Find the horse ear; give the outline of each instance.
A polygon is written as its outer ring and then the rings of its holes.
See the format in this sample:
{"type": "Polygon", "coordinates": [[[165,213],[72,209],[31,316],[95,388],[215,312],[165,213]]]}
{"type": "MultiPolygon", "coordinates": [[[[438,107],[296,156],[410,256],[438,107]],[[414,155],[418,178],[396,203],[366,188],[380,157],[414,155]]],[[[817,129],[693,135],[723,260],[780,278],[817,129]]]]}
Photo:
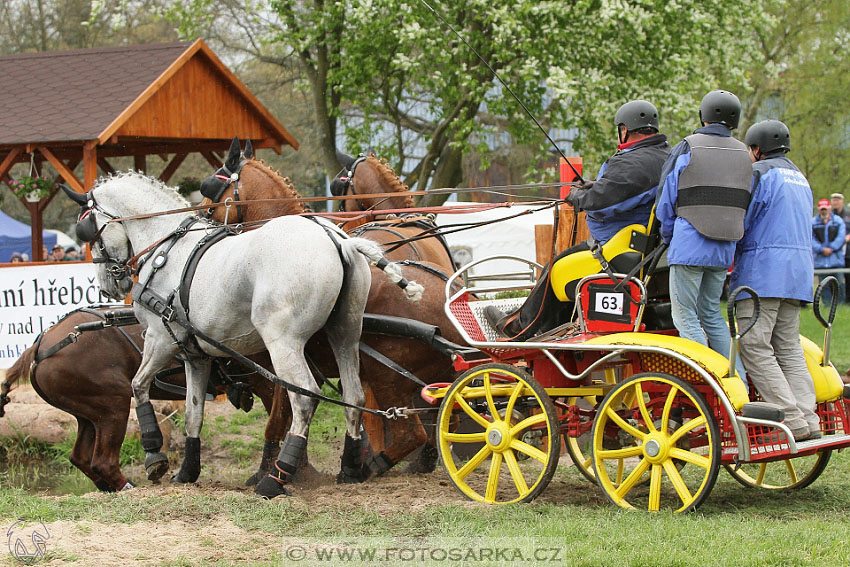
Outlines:
{"type": "Polygon", "coordinates": [[[336,153],[337,159],[342,166],[346,169],[350,169],[354,163],[355,159],[352,157],[337,150],[336,153]]]}
{"type": "Polygon", "coordinates": [[[81,206],[86,206],[88,201],[86,194],[81,194],[73,190],[65,184],[63,182],[60,186],[69,198],[70,198],[81,206]]]}
{"type": "Polygon", "coordinates": [[[236,171],[238,167],[241,154],[240,143],[237,135],[235,136],[232,142],[227,156],[224,165],[230,172],[236,171]]]}
{"type": "Polygon", "coordinates": [[[249,138],[246,142],[245,148],[243,154],[244,157],[248,159],[252,159],[254,155],[254,152],[251,140],[249,138]]]}

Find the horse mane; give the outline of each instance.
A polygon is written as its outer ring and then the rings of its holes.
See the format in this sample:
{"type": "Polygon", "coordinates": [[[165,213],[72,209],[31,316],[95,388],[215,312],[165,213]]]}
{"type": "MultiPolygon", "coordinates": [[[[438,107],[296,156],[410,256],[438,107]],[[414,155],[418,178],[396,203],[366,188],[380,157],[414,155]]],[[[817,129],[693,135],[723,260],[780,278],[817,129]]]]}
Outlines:
{"type": "MultiPolygon", "coordinates": [[[[393,168],[390,166],[385,158],[379,158],[372,152],[366,159],[366,163],[371,165],[382,182],[386,184],[389,188],[389,192],[397,192],[401,193],[410,191],[408,185],[404,184],[396,174],[393,168]]],[[[413,207],[414,203],[412,197],[408,195],[404,197],[404,203],[403,208],[413,207]]]]}
{"type": "MultiPolygon", "coordinates": [[[[302,196],[296,189],[290,178],[282,176],[280,172],[272,169],[263,161],[250,158],[245,161],[243,168],[253,168],[258,172],[263,174],[270,179],[282,190],[282,195],[278,198],[301,198],[302,196]]],[[[284,214],[297,214],[311,211],[310,207],[304,203],[299,201],[295,201],[281,205],[288,211],[284,214]]]]}
{"type": "Polygon", "coordinates": [[[175,188],[167,185],[159,179],[155,177],[146,175],[144,173],[136,171],[129,171],[125,172],[120,172],[110,173],[108,176],[99,178],[96,182],[92,190],[96,189],[103,185],[116,181],[128,180],[129,181],[143,181],[151,184],[153,188],[158,190],[165,196],[175,200],[180,207],[187,207],[191,206],[190,202],[183,197],[175,188]]]}

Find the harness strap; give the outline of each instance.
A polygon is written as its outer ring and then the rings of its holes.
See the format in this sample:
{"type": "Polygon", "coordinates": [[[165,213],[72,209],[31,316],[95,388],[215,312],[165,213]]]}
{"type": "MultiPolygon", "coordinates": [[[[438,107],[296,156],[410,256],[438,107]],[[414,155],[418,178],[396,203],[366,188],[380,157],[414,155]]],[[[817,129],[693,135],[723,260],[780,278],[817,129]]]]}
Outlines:
{"type": "Polygon", "coordinates": [[[211,233],[199,240],[192,252],[184,267],[179,286],[179,297],[181,305],[187,317],[189,316],[189,298],[192,281],[198,265],[202,257],[210,248],[214,244],[226,237],[237,234],[234,230],[228,226],[223,226],[218,228],[211,233]]]}
{"type": "Polygon", "coordinates": [[[361,341],[359,344],[359,348],[363,353],[389,368],[398,374],[410,380],[423,387],[427,386],[427,384],[403,367],[398,364],[394,361],[361,341]]]}

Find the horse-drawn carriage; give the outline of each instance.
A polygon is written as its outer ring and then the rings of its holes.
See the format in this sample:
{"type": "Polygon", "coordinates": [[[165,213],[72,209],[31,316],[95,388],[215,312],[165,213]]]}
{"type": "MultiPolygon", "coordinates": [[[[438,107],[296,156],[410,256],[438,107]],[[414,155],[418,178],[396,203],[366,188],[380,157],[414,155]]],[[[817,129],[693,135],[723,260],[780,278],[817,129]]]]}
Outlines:
{"type": "MultiPolygon", "coordinates": [[[[432,384],[421,392],[434,405],[441,400],[437,425],[438,449],[452,483],[467,497],[483,502],[502,503],[532,500],[549,484],[558,463],[562,436],[569,455],[584,476],[598,484],[610,500],[621,507],[686,511],[696,509],[710,493],[722,465],[745,486],[774,489],[806,487],[822,473],[833,450],[850,446],[850,418],[845,408],[843,382],[829,360],[829,331],[835,312],[834,304],[827,318],[822,317],[818,301],[824,284],[816,292],[814,313],[827,329],[824,350],[801,336],[808,368],[814,380],[822,438],[798,443],[784,423],[782,408],[761,402],[736,373],[734,359],[738,338],[748,330],[735,331],[735,291],[729,299],[729,313],[732,347],[729,359],[695,342],[678,337],[664,311],[670,305],[647,294],[648,275],[601,273],[578,279],[574,294],[577,318],[573,322],[523,342],[505,342],[490,325],[484,313],[489,304],[506,311],[519,305],[523,299],[477,299],[484,294],[527,288],[533,283],[473,288],[473,269],[493,258],[465,265],[447,282],[446,314],[468,344],[481,350],[485,356],[471,359],[457,354],[453,362],[460,375],[451,383],[432,384]]],[[[532,262],[513,257],[522,267],[498,279],[524,274],[531,278],[543,268],[532,262]]]]}

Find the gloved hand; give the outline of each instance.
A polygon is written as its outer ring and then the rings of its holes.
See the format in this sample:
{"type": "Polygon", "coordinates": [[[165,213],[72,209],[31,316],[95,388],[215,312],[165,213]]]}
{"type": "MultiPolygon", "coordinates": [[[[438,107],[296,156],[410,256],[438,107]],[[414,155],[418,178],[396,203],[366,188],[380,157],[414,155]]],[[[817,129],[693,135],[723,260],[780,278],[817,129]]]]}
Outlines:
{"type": "Polygon", "coordinates": [[[574,207],[576,206],[576,200],[579,195],[584,191],[590,189],[593,185],[595,181],[585,181],[580,184],[573,187],[568,195],[566,196],[565,201],[569,204],[574,207]]]}

